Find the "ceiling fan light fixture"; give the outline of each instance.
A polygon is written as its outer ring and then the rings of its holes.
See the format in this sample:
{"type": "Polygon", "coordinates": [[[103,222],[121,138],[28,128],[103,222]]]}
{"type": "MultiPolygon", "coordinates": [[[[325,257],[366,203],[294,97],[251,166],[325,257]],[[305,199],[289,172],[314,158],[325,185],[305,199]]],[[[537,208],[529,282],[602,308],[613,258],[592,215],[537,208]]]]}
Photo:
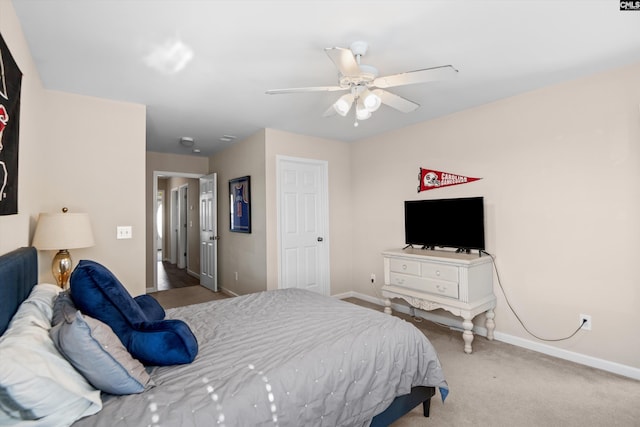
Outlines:
{"type": "Polygon", "coordinates": [[[184,146],[185,147],[190,148],[194,146],[194,139],[191,137],[181,137],[180,140],[180,144],[184,146]]]}
{"type": "Polygon", "coordinates": [[[353,103],[353,96],[350,94],[345,94],[338,99],[333,105],[336,112],[343,117],[347,115],[350,110],[353,103]]]}
{"type": "Polygon", "coordinates": [[[367,109],[363,101],[360,97],[356,105],[356,116],[358,120],[365,120],[371,117],[371,110],[367,109]]]}
{"type": "Polygon", "coordinates": [[[362,95],[363,103],[364,107],[370,112],[374,112],[378,110],[382,102],[380,96],[376,92],[377,90],[372,91],[366,90],[362,95]]]}

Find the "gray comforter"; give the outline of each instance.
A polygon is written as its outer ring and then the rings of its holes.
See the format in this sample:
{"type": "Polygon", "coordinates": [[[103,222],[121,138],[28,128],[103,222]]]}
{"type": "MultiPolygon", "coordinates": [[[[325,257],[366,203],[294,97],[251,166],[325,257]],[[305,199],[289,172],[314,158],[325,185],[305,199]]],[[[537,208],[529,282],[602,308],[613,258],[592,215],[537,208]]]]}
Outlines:
{"type": "Polygon", "coordinates": [[[335,299],[296,289],[289,289],[259,293],[168,310],[167,317],[181,319],[190,325],[199,342],[199,352],[194,362],[187,365],[149,368],[155,387],[142,394],[116,397],[103,395],[104,407],[98,414],[78,421],[76,426],[276,426],[368,426],[372,417],[384,410],[396,396],[409,393],[411,386],[435,386],[446,392],[447,386],[434,347],[418,329],[401,319],[335,299]]]}

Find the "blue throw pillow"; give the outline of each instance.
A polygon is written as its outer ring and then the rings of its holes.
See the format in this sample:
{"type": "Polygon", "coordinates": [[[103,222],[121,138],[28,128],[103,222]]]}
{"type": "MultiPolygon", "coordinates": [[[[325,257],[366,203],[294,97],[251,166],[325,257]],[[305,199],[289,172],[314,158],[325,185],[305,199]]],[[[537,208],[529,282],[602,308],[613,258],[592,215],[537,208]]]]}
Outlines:
{"type": "Polygon", "coordinates": [[[157,301],[156,299],[149,295],[140,295],[134,298],[134,299],[145,315],[148,321],[163,320],[165,317],[165,312],[161,305],[157,301]]]}
{"type": "Polygon", "coordinates": [[[81,260],[73,272],[70,279],[71,296],[76,306],[82,312],[109,325],[133,357],[147,365],[172,365],[192,362],[198,351],[197,341],[187,324],[180,320],[157,320],[160,315],[164,316],[164,310],[146,298],[135,300],[113,274],[105,267],[95,261],[81,260]],[[146,309],[150,315],[145,314],[146,309]]]}

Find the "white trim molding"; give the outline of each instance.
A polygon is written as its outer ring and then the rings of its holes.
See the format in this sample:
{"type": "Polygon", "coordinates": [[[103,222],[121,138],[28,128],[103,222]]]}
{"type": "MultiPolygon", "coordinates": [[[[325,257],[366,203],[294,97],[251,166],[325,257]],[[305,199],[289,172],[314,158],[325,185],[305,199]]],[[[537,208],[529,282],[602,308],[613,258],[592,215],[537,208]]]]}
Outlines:
{"type": "MultiPolygon", "coordinates": [[[[610,361],[562,349],[545,344],[510,335],[496,331],[493,339],[509,344],[534,351],[554,357],[616,374],[630,378],[640,380],[640,369],[610,361]]],[[[453,329],[463,331],[462,321],[422,310],[415,309],[415,314],[430,321],[448,326],[453,329]]],[[[384,300],[357,292],[352,291],[332,296],[340,299],[344,299],[352,297],[384,307],[384,300]]],[[[392,303],[392,309],[405,314],[410,314],[410,309],[407,305],[392,303]]],[[[486,329],[482,327],[474,326],[474,334],[486,336],[486,329]]]]}

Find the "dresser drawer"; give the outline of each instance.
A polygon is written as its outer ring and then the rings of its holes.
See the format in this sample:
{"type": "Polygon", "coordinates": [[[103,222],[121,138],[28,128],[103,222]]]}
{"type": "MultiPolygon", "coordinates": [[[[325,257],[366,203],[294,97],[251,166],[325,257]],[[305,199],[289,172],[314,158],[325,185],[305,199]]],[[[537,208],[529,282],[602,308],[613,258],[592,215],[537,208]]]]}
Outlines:
{"type": "Polygon", "coordinates": [[[457,282],[452,282],[426,279],[414,276],[391,272],[389,275],[390,284],[418,291],[457,299],[459,294],[457,282]]]}
{"type": "Polygon", "coordinates": [[[422,263],[421,267],[422,277],[434,279],[454,282],[458,283],[458,268],[454,266],[438,264],[430,263],[422,263]]]}
{"type": "Polygon", "coordinates": [[[391,258],[389,261],[389,267],[391,272],[402,273],[402,274],[420,276],[421,274],[421,263],[417,261],[412,261],[400,259],[395,259],[391,258]]]}

